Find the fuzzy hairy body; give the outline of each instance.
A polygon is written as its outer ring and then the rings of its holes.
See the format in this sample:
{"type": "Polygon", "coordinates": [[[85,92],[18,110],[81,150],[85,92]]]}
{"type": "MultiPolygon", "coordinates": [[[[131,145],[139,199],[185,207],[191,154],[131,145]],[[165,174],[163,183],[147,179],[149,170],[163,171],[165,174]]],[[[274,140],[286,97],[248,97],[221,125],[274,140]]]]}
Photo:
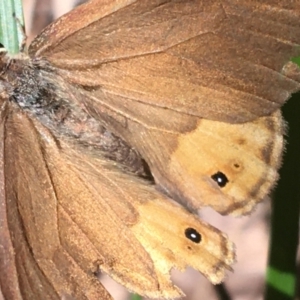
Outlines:
{"type": "Polygon", "coordinates": [[[139,154],[123,140],[112,133],[90,115],[85,108],[84,103],[79,103],[77,99],[82,98],[76,94],[80,92],[74,86],[69,84],[65,81],[55,72],[55,68],[50,65],[46,60],[41,59],[30,60],[23,54],[13,58],[2,56],[0,68],[3,80],[0,84],[4,85],[10,101],[16,104],[22,109],[39,120],[45,126],[58,138],[63,137],[68,139],[72,142],[87,148],[96,150],[101,152],[104,157],[111,159],[121,164],[127,170],[141,176],[148,176],[145,171],[146,164],[139,154]]]}

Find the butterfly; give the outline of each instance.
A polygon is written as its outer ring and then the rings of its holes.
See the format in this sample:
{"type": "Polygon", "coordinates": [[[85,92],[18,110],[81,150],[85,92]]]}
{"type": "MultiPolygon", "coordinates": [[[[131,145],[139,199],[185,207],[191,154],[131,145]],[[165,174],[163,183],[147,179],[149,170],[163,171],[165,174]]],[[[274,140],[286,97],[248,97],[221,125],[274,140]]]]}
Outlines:
{"type": "Polygon", "coordinates": [[[182,292],[169,280],[172,267],[183,271],[188,265],[201,272],[213,283],[220,283],[235,260],[234,246],[221,231],[202,221],[195,214],[201,207],[209,206],[222,214],[244,215],[251,212],[256,204],[265,198],[277,179],[283,145],[284,123],[279,109],[294,91],[299,90],[299,68],[289,58],[299,55],[300,27],[299,21],[300,6],[292,1],[270,3],[258,1],[175,1],[91,0],[52,23],[31,43],[27,52],[15,57],[3,54],[0,61],[1,145],[0,268],[4,271],[0,274],[1,292],[5,299],[57,299],[69,297],[77,299],[111,299],[96,277],[97,272],[103,271],[130,290],[147,297],[168,299],[181,296],[182,292]],[[184,208],[172,200],[185,204],[184,208]]]}

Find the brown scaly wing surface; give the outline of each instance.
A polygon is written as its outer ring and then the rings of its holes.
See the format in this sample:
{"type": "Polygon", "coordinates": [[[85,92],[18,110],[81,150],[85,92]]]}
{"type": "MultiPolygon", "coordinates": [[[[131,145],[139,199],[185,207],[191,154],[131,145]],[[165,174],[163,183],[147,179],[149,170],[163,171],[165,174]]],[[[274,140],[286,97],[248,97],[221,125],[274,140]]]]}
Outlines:
{"type": "MultiPolygon", "coordinates": [[[[291,58],[300,54],[299,44],[300,36],[300,4],[296,1],[244,1],[240,0],[220,1],[167,1],[163,0],[139,1],[114,1],[94,0],[77,8],[48,27],[43,32],[30,46],[29,51],[30,56],[44,56],[60,69],[65,70],[67,76],[76,83],[93,87],[101,87],[101,91],[113,97],[116,93],[129,106],[134,107],[136,102],[140,103],[142,116],[151,105],[161,114],[168,114],[169,110],[213,120],[231,122],[243,122],[267,115],[279,108],[293,92],[299,88],[299,71],[296,66],[286,65],[291,58]],[[68,27],[63,25],[65,21],[69,23],[68,27]],[[70,74],[67,70],[74,70],[70,74]]],[[[111,106],[117,111],[121,110],[118,103],[111,103],[103,96],[99,95],[104,103],[111,106]]]]}
{"type": "Polygon", "coordinates": [[[69,296],[79,299],[111,299],[94,274],[100,269],[131,290],[145,296],[155,298],[173,298],[182,295],[181,291],[173,285],[170,279],[170,272],[173,267],[182,270],[189,265],[200,271],[214,283],[221,282],[234,260],[233,246],[221,232],[200,220],[156,191],[153,185],[124,172],[113,162],[105,160],[97,152],[82,151],[69,141],[58,140],[43,126],[11,103],[4,103],[2,107],[1,130],[2,141],[1,150],[3,164],[1,168],[1,227],[0,262],[1,270],[6,272],[0,272],[0,286],[5,299],[58,299],[69,296]]]}
{"type": "Polygon", "coordinates": [[[31,56],[45,56],[68,81],[83,87],[82,101],[91,114],[116,134],[120,136],[141,153],[149,165],[157,183],[170,195],[193,209],[208,205],[222,213],[246,214],[252,210],[255,204],[266,196],[278,178],[277,171],[280,164],[284,131],[280,113],[276,112],[292,93],[299,89],[299,68],[288,60],[292,57],[300,54],[300,3],[292,1],[97,1],[83,5],[50,26],[34,41],[29,50],[31,56]],[[65,21],[71,22],[67,30],[61,25],[65,21]]]}

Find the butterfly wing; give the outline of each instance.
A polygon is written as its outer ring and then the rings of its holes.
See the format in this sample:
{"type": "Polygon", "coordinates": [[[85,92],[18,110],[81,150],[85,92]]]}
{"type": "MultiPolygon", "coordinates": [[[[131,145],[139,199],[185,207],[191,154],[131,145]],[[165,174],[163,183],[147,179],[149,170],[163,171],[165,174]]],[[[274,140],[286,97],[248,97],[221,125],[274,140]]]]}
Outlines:
{"type": "Polygon", "coordinates": [[[14,272],[2,273],[4,283],[1,287],[5,299],[56,299],[60,299],[69,295],[79,299],[94,299],[100,296],[103,299],[112,299],[101,285],[96,278],[87,274],[68,252],[61,239],[61,234],[64,234],[63,229],[65,215],[58,203],[51,176],[46,165],[40,140],[34,127],[28,118],[9,109],[6,116],[2,121],[3,145],[2,149],[4,166],[3,171],[4,177],[2,182],[3,186],[1,201],[1,207],[7,208],[2,212],[6,223],[6,228],[0,228],[6,233],[1,245],[9,244],[10,248],[4,247],[4,256],[1,255],[1,264],[7,265],[14,272]],[[7,278],[11,278],[12,286],[7,278]],[[6,256],[10,258],[7,262],[6,256]]]}
{"type": "Polygon", "coordinates": [[[114,1],[94,0],[77,8],[48,27],[43,32],[31,45],[29,50],[30,56],[45,57],[61,70],[65,77],[77,84],[90,87],[101,87],[101,91],[109,95],[101,100],[118,112],[124,106],[118,102],[124,101],[130,115],[134,116],[138,105],[140,114],[146,115],[150,106],[166,118],[170,110],[181,114],[209,119],[236,123],[248,121],[275,111],[288,99],[291,93],[299,89],[299,69],[288,61],[299,54],[300,27],[299,23],[300,11],[300,3],[293,1],[216,1],[140,1],[114,1]],[[116,95],[120,97],[112,102],[108,101],[116,95]],[[68,29],[63,23],[68,22],[68,29]]]}
{"type": "Polygon", "coordinates": [[[1,254],[0,265],[10,264],[11,281],[0,276],[2,293],[11,299],[42,299],[47,295],[51,300],[69,296],[79,299],[111,299],[94,275],[100,269],[131,290],[146,296],[156,298],[174,298],[182,294],[178,288],[173,285],[170,279],[170,272],[173,267],[183,270],[188,264],[200,271],[214,283],[221,282],[234,260],[233,246],[221,232],[201,221],[156,191],[154,186],[130,174],[124,173],[117,165],[86,149],[82,151],[69,141],[59,141],[44,127],[12,104],[8,104],[6,115],[2,120],[2,125],[4,165],[2,169],[5,176],[2,181],[3,191],[1,202],[6,209],[0,213],[4,216],[6,228],[0,228],[5,235],[1,236],[1,254]]]}
{"type": "Polygon", "coordinates": [[[210,206],[222,214],[233,214],[238,215],[250,213],[256,204],[264,199],[278,179],[277,171],[281,163],[281,157],[284,144],[283,136],[285,128],[280,111],[275,112],[271,116],[261,117],[254,121],[240,124],[232,124],[203,119],[197,119],[190,117],[186,124],[180,125],[184,122],[182,116],[177,118],[170,112],[166,126],[156,126],[150,118],[144,123],[145,116],[140,115],[134,120],[130,119],[112,118],[111,110],[98,109],[96,98],[92,97],[93,102],[82,98],[83,102],[87,101],[90,113],[101,121],[107,120],[107,124],[113,124],[112,128],[139,151],[149,165],[157,184],[174,199],[185,204],[192,210],[196,210],[203,206],[210,206]],[[173,130],[169,127],[174,126],[173,130]]]}
{"type": "Polygon", "coordinates": [[[275,112],[294,90],[299,89],[299,68],[287,61],[293,56],[299,54],[299,19],[300,8],[298,3],[277,1],[271,3],[258,1],[190,1],[186,2],[134,1],[110,2],[109,7],[102,1],[93,1],[60,19],[72,21],[75,27],[70,26],[70,31],[60,30],[60,21],[50,26],[33,43],[30,49],[31,55],[45,56],[58,68],[58,72],[71,83],[79,84],[85,91],[81,101],[93,116],[139,151],[149,165],[157,183],[171,196],[187,204],[192,210],[208,204],[221,213],[245,214],[250,212],[256,203],[263,199],[277,180],[277,169],[280,163],[283,144],[283,123],[279,112],[275,112]],[[82,21],[75,17],[85,11],[92,14],[91,18],[82,21]],[[244,123],[254,119],[253,123],[244,123]]]}

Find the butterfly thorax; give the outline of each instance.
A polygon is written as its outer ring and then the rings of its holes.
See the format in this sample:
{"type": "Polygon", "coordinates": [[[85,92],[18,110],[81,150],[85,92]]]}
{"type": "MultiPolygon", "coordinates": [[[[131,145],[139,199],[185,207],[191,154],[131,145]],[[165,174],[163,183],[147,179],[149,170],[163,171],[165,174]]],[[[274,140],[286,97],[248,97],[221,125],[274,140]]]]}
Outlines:
{"type": "Polygon", "coordinates": [[[91,150],[96,150],[106,157],[121,163],[127,170],[145,176],[144,168],[145,164],[138,153],[121,139],[108,130],[88,113],[84,105],[77,100],[79,91],[75,86],[70,85],[57,74],[54,68],[44,59],[31,59],[23,54],[14,57],[10,57],[6,55],[2,56],[0,62],[0,94],[3,99],[7,98],[12,106],[25,112],[36,119],[49,129],[59,141],[61,138],[68,139],[69,142],[91,150]]]}

